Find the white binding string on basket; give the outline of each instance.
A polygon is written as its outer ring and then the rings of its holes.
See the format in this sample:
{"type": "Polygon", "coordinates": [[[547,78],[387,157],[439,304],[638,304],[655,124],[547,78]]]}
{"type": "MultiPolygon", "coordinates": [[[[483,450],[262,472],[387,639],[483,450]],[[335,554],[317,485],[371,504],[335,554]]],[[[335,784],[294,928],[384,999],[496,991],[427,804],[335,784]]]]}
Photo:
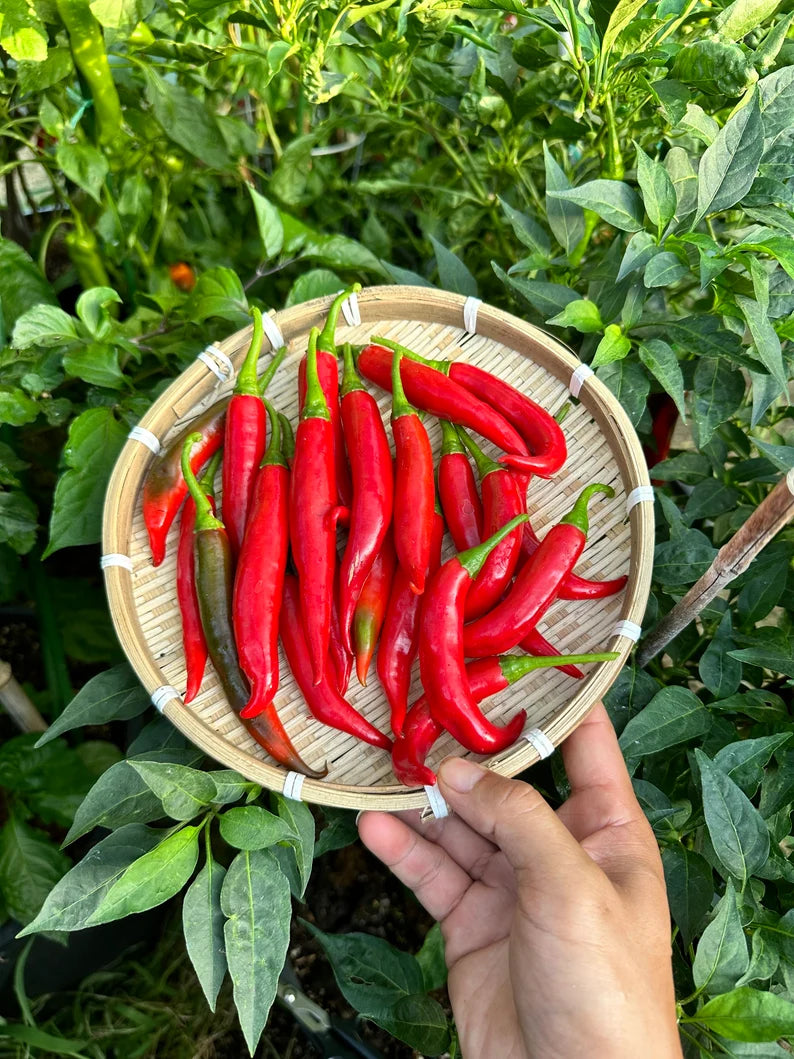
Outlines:
{"type": "Polygon", "coordinates": [[[344,319],[348,326],[359,326],[361,323],[361,319],[357,296],[356,292],[352,292],[342,304],[341,308],[344,319]]]}
{"type": "Polygon", "coordinates": [[[180,693],[173,687],[168,685],[164,685],[157,688],[151,695],[151,700],[156,709],[162,714],[164,709],[165,704],[173,699],[180,699],[180,693]]]}
{"type": "Polygon", "coordinates": [[[262,324],[264,332],[274,351],[280,349],[285,343],[282,333],[275,321],[268,313],[262,313],[262,324]]]}
{"type": "Polygon", "coordinates": [[[306,777],[302,774],[294,771],[288,771],[285,777],[283,785],[283,795],[288,798],[295,800],[302,800],[302,788],[306,777]]]}
{"type": "Polygon", "coordinates": [[[101,556],[100,561],[100,569],[104,570],[110,567],[121,567],[132,573],[133,567],[132,561],[129,556],[119,553],[108,553],[101,556]]]}
{"type": "Polygon", "coordinates": [[[449,810],[446,802],[440,792],[437,784],[424,786],[429,805],[435,819],[441,819],[449,816],[449,810]]]}
{"type": "Polygon", "coordinates": [[[480,299],[471,296],[466,298],[463,307],[463,312],[464,328],[467,333],[474,334],[477,332],[477,319],[479,307],[482,303],[480,299]]]}
{"type": "Polygon", "coordinates": [[[221,381],[225,381],[234,375],[234,366],[229,356],[215,344],[211,344],[198,354],[197,359],[203,362],[221,381]]]}
{"type": "Polygon", "coordinates": [[[536,727],[529,727],[523,731],[522,737],[528,741],[538,753],[541,759],[545,759],[551,756],[555,750],[555,746],[542,730],[536,727]]]}
{"type": "Polygon", "coordinates": [[[640,503],[645,502],[653,502],[655,496],[653,487],[649,485],[640,485],[631,490],[626,499],[626,509],[629,514],[633,508],[640,503]]]}
{"type": "Polygon", "coordinates": [[[568,387],[571,394],[574,398],[578,398],[584,383],[588,378],[594,374],[593,370],[586,364],[580,364],[573,372],[568,387]]]}
{"type": "Polygon", "coordinates": [[[137,441],[145,445],[154,455],[158,455],[161,450],[161,444],[158,438],[149,430],[140,426],[135,426],[128,432],[128,439],[137,441]]]}
{"type": "Polygon", "coordinates": [[[786,484],[789,491],[794,495],[794,469],[792,469],[787,472],[786,479],[786,484]]]}
{"type": "Polygon", "coordinates": [[[635,622],[628,620],[619,620],[611,633],[615,636],[623,636],[631,640],[632,642],[637,643],[642,633],[642,629],[640,625],[635,622]]]}

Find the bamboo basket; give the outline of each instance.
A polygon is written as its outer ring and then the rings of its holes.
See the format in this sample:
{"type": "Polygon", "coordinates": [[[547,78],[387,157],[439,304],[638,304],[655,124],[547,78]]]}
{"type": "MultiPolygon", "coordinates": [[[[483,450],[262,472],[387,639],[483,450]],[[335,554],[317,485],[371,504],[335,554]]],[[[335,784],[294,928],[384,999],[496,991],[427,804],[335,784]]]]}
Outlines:
{"type": "MultiPolygon", "coordinates": [[[[653,545],[653,496],[640,443],[618,400],[565,347],[540,330],[507,313],[459,295],[424,287],[370,287],[345,304],[337,341],[364,344],[372,334],[383,334],[429,357],[464,358],[519,387],[554,414],[568,401],[574,403],[563,424],[570,454],[565,466],[551,482],[533,478],[527,497],[533,524],[540,536],[566,512],[583,486],[597,480],[614,485],[616,496],[592,504],[590,537],[576,572],[600,579],[630,574],[625,591],[604,601],[555,602],[540,628],[561,652],[617,650],[616,660],[591,666],[585,680],[576,681],[552,668],[534,673],[482,704],[491,720],[502,723],[520,707],[528,709],[528,735],[507,751],[486,761],[497,772],[515,776],[563,741],[613,683],[638,636],[649,590],[653,545]]],[[[312,719],[283,659],[275,705],[300,755],[313,767],[328,766],[327,778],[305,781],[296,793],[293,775],[269,760],[232,713],[209,662],[200,694],[186,707],[179,694],[186,682],[175,588],[177,519],[169,535],[167,558],[157,569],[152,566],[141,510],[141,486],[153,455],[145,442],[153,436],[165,446],[192,418],[230,392],[234,380],[222,378],[227,357],[237,370],[250,341],[250,326],[205,351],[155,402],[121,452],[109,484],[104,507],[103,563],[111,612],[119,639],[133,668],[163,714],[207,755],[267,788],[298,795],[307,801],[350,808],[398,810],[428,806],[428,793],[398,784],[387,754],[312,719]]],[[[323,322],[331,299],[322,298],[270,315],[266,334],[275,347],[279,330],[290,349],[267,394],[276,406],[297,423],[296,371],[311,327],[323,322]]],[[[389,709],[373,668],[368,686],[362,689],[353,677],[348,696],[353,705],[382,730],[389,731],[389,709]]],[[[427,761],[432,768],[460,747],[447,735],[438,742],[427,761]]],[[[426,421],[436,455],[440,446],[439,425],[429,416],[426,421]]],[[[390,395],[378,395],[385,420],[389,413],[390,395]]],[[[271,355],[266,343],[259,370],[263,370],[271,355]]],[[[415,675],[410,702],[421,692],[415,675]]]]}

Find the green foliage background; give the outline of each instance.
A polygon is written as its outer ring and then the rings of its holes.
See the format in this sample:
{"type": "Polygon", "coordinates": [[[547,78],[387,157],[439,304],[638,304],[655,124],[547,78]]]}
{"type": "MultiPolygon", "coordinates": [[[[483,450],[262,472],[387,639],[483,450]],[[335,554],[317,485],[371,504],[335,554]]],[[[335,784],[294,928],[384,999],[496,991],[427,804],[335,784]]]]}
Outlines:
{"type": "MultiPolygon", "coordinates": [[[[113,640],[96,571],[102,492],[127,432],[167,384],[209,342],[247,323],[249,306],[278,307],[336,291],[347,281],[430,284],[485,298],[548,328],[569,343],[619,398],[652,454],[654,417],[671,401],[682,417],[674,451],[654,467],[658,537],[646,631],[681,597],[794,461],[789,393],[794,329],[794,6],[791,1],[597,0],[530,6],[515,0],[334,2],[177,0],[8,0],[0,17],[0,169],[6,189],[0,244],[0,601],[8,609],[33,601],[40,626],[46,686],[29,690],[53,724],[37,751],[30,736],[9,737],[0,749],[0,914],[34,931],[76,929],[150,908],[185,890],[183,921],[188,950],[210,1007],[228,968],[243,1031],[252,1050],[265,1024],[287,943],[290,900],[304,893],[313,856],[351,840],[350,820],[329,817],[317,840],[312,813],[209,765],[156,717],[126,746],[117,722],[150,709],[113,640]],[[106,836],[70,871],[69,843],[88,834],[106,836]],[[196,287],[182,290],[169,269],[182,262],[194,270],[196,287]],[[254,985],[243,970],[253,958],[262,966],[254,985]]],[[[788,529],[646,670],[628,666],[607,698],[637,790],[661,845],[670,899],[681,1034],[687,1056],[781,1057],[794,1039],[793,747],[789,689],[794,675],[794,534],[788,529]]],[[[436,933],[416,959],[364,934],[320,937],[347,1001],[425,1055],[448,1048],[450,1027],[431,991],[440,985],[436,933]],[[387,989],[376,967],[391,966],[387,989]]],[[[0,1033],[19,1049],[47,1050],[29,1010],[0,1033]]],[[[554,800],[566,793],[560,764],[532,774],[554,800]]]]}

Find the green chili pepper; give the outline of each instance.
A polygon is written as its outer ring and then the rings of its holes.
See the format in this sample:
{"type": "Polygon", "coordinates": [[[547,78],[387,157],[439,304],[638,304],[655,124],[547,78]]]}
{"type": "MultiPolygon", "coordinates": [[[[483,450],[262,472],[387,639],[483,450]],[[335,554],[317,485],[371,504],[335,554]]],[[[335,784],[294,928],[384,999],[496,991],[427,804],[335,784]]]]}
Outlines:
{"type": "Polygon", "coordinates": [[[90,10],[89,0],[56,0],[58,12],[68,34],[73,58],[83,84],[92,100],[96,127],[96,137],[99,143],[108,144],[120,130],[122,120],[120,101],[110,70],[101,26],[90,10]]]}

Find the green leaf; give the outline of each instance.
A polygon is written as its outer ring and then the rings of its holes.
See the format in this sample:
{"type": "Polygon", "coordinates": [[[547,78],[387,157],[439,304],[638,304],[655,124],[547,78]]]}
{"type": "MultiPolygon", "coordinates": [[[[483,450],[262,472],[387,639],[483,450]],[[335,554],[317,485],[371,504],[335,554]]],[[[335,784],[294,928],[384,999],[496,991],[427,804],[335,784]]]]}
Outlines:
{"type": "Polygon", "coordinates": [[[661,689],[641,712],[629,721],[620,737],[619,744],[626,760],[635,761],[642,757],[680,744],[705,734],[710,724],[710,716],[702,702],[694,693],[685,688],[672,686],[661,689]]]}
{"type": "Polygon", "coordinates": [[[620,327],[614,324],[610,324],[604,330],[604,334],[599,343],[591,363],[594,368],[606,364],[621,360],[627,356],[631,348],[631,340],[623,334],[620,327]]]}
{"type": "Polygon", "coordinates": [[[421,968],[425,991],[430,992],[443,987],[447,981],[447,967],[445,957],[445,947],[443,935],[439,923],[434,923],[427,934],[420,950],[416,955],[416,960],[421,968]]]}
{"type": "Polygon", "coordinates": [[[499,202],[517,239],[524,245],[540,255],[548,258],[551,253],[550,241],[546,233],[532,217],[517,210],[500,197],[499,202]]]}
{"type": "Polygon", "coordinates": [[[16,243],[9,239],[0,238],[0,302],[5,329],[11,330],[20,316],[28,310],[43,304],[56,306],[56,298],[49,283],[31,257],[16,243]]]}
{"type": "Polygon", "coordinates": [[[129,761],[130,766],[139,774],[146,784],[162,803],[164,812],[173,819],[181,821],[192,819],[216,798],[217,791],[214,783],[208,774],[179,764],[162,762],[142,761],[129,761]]]}
{"type": "Polygon", "coordinates": [[[45,1032],[37,1027],[19,1023],[5,1023],[0,1023],[0,1037],[18,1041],[27,1046],[49,1054],[74,1057],[74,1059],[87,1059],[86,1055],[81,1049],[85,1047],[87,1042],[79,1040],[71,1040],[45,1032]]]}
{"type": "Polygon", "coordinates": [[[258,192],[249,184],[248,189],[251,196],[264,255],[263,261],[271,260],[279,254],[282,248],[284,240],[284,228],[278,208],[258,192]]]}
{"type": "Polygon", "coordinates": [[[697,353],[698,358],[711,358],[730,357],[740,352],[741,344],[738,336],[727,331],[722,327],[720,319],[712,314],[705,314],[698,316],[689,316],[670,321],[665,324],[665,339],[687,354],[697,353]]]}
{"type": "MultiPolygon", "coordinates": [[[[684,384],[682,371],[677,357],[673,349],[663,340],[654,338],[637,344],[640,359],[645,366],[656,378],[668,394],[672,397],[681,416],[685,420],[684,384]]],[[[657,475],[655,466],[653,475],[657,475]]]]}
{"type": "Polygon", "coordinates": [[[779,69],[760,80],[757,85],[761,108],[765,143],[767,147],[786,136],[794,120],[794,66],[784,65],[779,69]]]}
{"type": "Polygon", "coordinates": [[[708,830],[716,855],[729,873],[741,881],[743,888],[751,875],[766,862],[769,855],[770,839],[765,823],[759,812],[735,783],[700,750],[696,747],[695,755],[700,770],[704,813],[708,830]]]}
{"type": "Polygon", "coordinates": [[[125,378],[119,366],[118,357],[118,349],[114,346],[102,343],[90,343],[68,350],[63,357],[63,367],[67,376],[81,379],[93,385],[113,389],[121,389],[125,383],[125,378]]]}
{"type": "Polygon", "coordinates": [[[755,795],[764,777],[764,769],[774,753],[788,742],[793,734],[789,732],[783,732],[778,734],[756,738],[746,739],[732,743],[718,751],[714,758],[714,764],[724,771],[727,776],[750,798],[755,795]]]}
{"type": "Polygon", "coordinates": [[[571,186],[562,169],[554,159],[545,141],[543,145],[546,183],[545,205],[547,221],[555,237],[568,255],[571,255],[584,236],[584,214],[582,208],[571,202],[553,197],[553,192],[570,190],[571,186]]]}
{"type": "Polygon", "coordinates": [[[123,663],[93,677],[89,680],[39,739],[36,746],[41,747],[66,732],[87,725],[101,725],[113,720],[126,720],[138,716],[148,708],[150,700],[128,663],[123,663]]]}
{"type": "Polygon", "coordinates": [[[78,335],[73,318],[55,305],[41,304],[33,307],[22,313],[17,319],[11,341],[14,348],[24,350],[33,347],[46,347],[58,345],[76,340],[78,335]]]}
{"type": "Polygon", "coordinates": [[[706,518],[713,518],[735,508],[740,500],[740,493],[732,486],[728,485],[716,478],[710,478],[697,484],[691,493],[684,507],[684,516],[687,522],[691,523],[706,518]]]}
{"type": "Polygon", "coordinates": [[[148,66],[142,66],[146,84],[146,95],[154,116],[170,139],[207,166],[223,169],[228,168],[230,161],[212,110],[184,86],[167,81],[160,77],[148,66]]]}
{"type": "Polygon", "coordinates": [[[758,449],[764,455],[781,471],[786,472],[794,467],[794,446],[776,445],[763,442],[753,437],[752,442],[758,449]]]}
{"type": "Polygon", "coordinates": [[[645,288],[667,287],[671,286],[690,273],[689,269],[681,263],[676,254],[668,251],[664,251],[655,255],[646,265],[643,280],[645,288]]]}
{"type": "Polygon", "coordinates": [[[21,491],[14,490],[10,491],[0,491],[0,543],[7,543],[19,554],[25,554],[31,550],[35,543],[38,524],[38,514],[35,504],[21,491]]]}
{"type": "Polygon", "coordinates": [[[0,831],[0,888],[8,913],[22,924],[27,924],[37,916],[49,892],[69,868],[69,860],[44,833],[28,825],[16,812],[12,812],[0,831]]]}
{"type": "Polygon", "coordinates": [[[609,53],[621,32],[628,27],[645,5],[646,0],[618,0],[611,12],[607,26],[602,39],[601,50],[603,54],[609,53]]]}
{"type": "Polygon", "coordinates": [[[769,935],[759,928],[753,933],[751,941],[751,953],[750,962],[747,970],[737,982],[736,986],[745,986],[757,981],[767,981],[776,973],[780,960],[780,954],[769,935]]]}
{"type": "Polygon", "coordinates": [[[598,308],[594,302],[586,299],[579,299],[568,302],[560,313],[545,322],[562,327],[573,327],[583,333],[595,333],[601,331],[603,326],[598,308]]]}
{"type": "Polygon", "coordinates": [[[698,361],[694,376],[694,396],[692,412],[697,427],[699,447],[703,448],[711,439],[716,429],[736,412],[743,400],[745,391],[745,380],[740,372],[730,367],[724,360],[708,356],[704,356],[698,361]]]}
{"type": "Polygon", "coordinates": [[[124,873],[131,864],[155,846],[160,836],[159,832],[138,824],[128,824],[93,846],[82,860],[58,881],[50,891],[36,919],[26,927],[21,936],[39,931],[70,931],[84,927],[113,885],[124,873]]]}
{"type": "Polygon", "coordinates": [[[202,825],[188,825],[171,834],[129,866],[118,880],[114,882],[86,924],[91,926],[113,921],[134,913],[145,911],[162,903],[175,895],[185,884],[193,873],[198,859],[198,836],[202,825]]]}
{"type": "Polygon", "coordinates": [[[748,969],[749,963],[748,947],[737,905],[736,893],[732,882],[728,880],[725,893],[717,906],[714,917],[704,931],[698,943],[692,967],[693,976],[696,987],[714,995],[731,990],[748,969]]]}
{"type": "Polygon", "coordinates": [[[690,223],[697,208],[698,186],[698,179],[695,169],[689,156],[683,148],[674,145],[668,152],[664,161],[665,168],[669,174],[676,193],[677,203],[676,212],[672,222],[673,229],[678,230],[686,224],[687,228],[691,228],[690,223]]]}
{"type": "Polygon", "coordinates": [[[789,642],[784,645],[779,646],[775,644],[761,644],[732,652],[734,658],[746,663],[768,669],[794,679],[794,650],[789,642]]]}
{"type": "Polygon", "coordinates": [[[685,947],[689,947],[712,903],[714,888],[712,869],[703,856],[680,845],[666,847],[661,853],[671,914],[680,931],[685,947]]]}
{"type": "Polygon", "coordinates": [[[290,893],[288,883],[272,854],[268,850],[241,851],[231,863],[222,886],[220,899],[222,910],[227,919],[224,929],[227,962],[234,987],[234,997],[241,1027],[250,1051],[253,1056],[275,996],[279,977],[287,953],[291,915],[290,893]]]}
{"type": "Polygon", "coordinates": [[[274,798],[278,815],[290,829],[292,833],[290,844],[293,848],[298,875],[298,895],[303,896],[311,874],[314,853],[315,837],[315,821],[310,809],[305,803],[284,797],[275,793],[274,798]]]}
{"type": "Polygon", "coordinates": [[[183,929],[187,951],[211,1011],[215,1011],[216,1000],[227,969],[224,941],[224,917],[220,902],[222,886],[226,875],[226,869],[214,861],[211,855],[186,892],[183,903],[182,917],[183,929]]]}
{"type": "Polygon", "coordinates": [[[637,154],[637,176],[646,212],[652,224],[661,230],[674,218],[677,205],[676,193],[670,176],[663,164],[651,159],[640,146],[635,145],[637,154]]]}
{"type": "Polygon", "coordinates": [[[212,317],[219,317],[239,324],[248,313],[248,301],[240,279],[233,270],[223,267],[216,267],[207,270],[199,275],[195,286],[185,306],[185,311],[190,319],[202,322],[212,317]]]}
{"type": "Polygon", "coordinates": [[[728,6],[722,9],[712,21],[711,30],[722,38],[733,41],[738,41],[757,28],[766,24],[780,4],[780,0],[734,0],[728,6]]]}
{"type": "Polygon", "coordinates": [[[742,664],[729,653],[735,646],[730,636],[731,626],[730,612],[726,612],[722,620],[718,631],[706,648],[699,661],[698,672],[702,681],[717,699],[725,698],[737,691],[742,678],[742,664]]]}
{"type": "Polygon", "coordinates": [[[292,828],[283,820],[259,806],[252,805],[232,808],[219,817],[220,834],[229,845],[242,850],[252,850],[263,849],[284,841],[294,839],[292,828]]]}
{"type": "Polygon", "coordinates": [[[593,211],[607,223],[621,230],[635,232],[643,228],[643,208],[638,195],[629,185],[617,180],[597,179],[567,190],[547,190],[548,196],[570,202],[593,211]]]}
{"type": "Polygon", "coordinates": [[[634,271],[643,267],[660,251],[651,233],[642,230],[632,235],[627,244],[616,279],[619,282],[634,271]]]}
{"type": "Polygon", "coordinates": [[[756,300],[736,294],[736,302],[743,314],[750,330],[757,355],[768,371],[777,380],[781,392],[787,388],[787,373],[783,363],[781,344],[767,313],[756,300]]]}
{"type": "Polygon", "coordinates": [[[97,148],[87,144],[78,144],[60,143],[56,151],[56,163],[66,177],[72,181],[98,203],[101,203],[101,192],[109,171],[109,163],[104,153],[97,148]]]}
{"type": "Polygon", "coordinates": [[[101,536],[101,514],[108,479],[126,438],[126,427],[115,417],[112,408],[89,408],[72,421],[63,455],[69,469],[58,479],[50,525],[50,538],[43,558],[64,547],[98,542],[101,536]]]}
{"type": "Polygon", "coordinates": [[[327,269],[313,269],[298,276],[290,289],[285,302],[286,307],[303,303],[310,300],[335,294],[345,286],[337,274],[327,269]]]}
{"type": "Polygon", "coordinates": [[[438,1002],[424,993],[418,993],[400,997],[393,1005],[388,1012],[374,1018],[375,1023],[422,1055],[437,1056],[445,1052],[449,1044],[449,1030],[446,1015],[438,1002]]]}
{"type": "Polygon", "coordinates": [[[13,426],[21,426],[34,421],[39,413],[39,405],[25,394],[23,390],[17,388],[10,390],[0,390],[0,424],[7,423],[13,426]]]}
{"type": "Polygon", "coordinates": [[[315,842],[314,857],[316,859],[325,853],[351,845],[358,840],[358,832],[355,821],[355,813],[350,810],[328,807],[323,807],[324,826],[315,842]]]}
{"type": "Polygon", "coordinates": [[[664,481],[675,481],[693,485],[708,477],[711,473],[711,467],[707,458],[700,453],[690,452],[685,452],[655,465],[653,469],[654,478],[664,481]]]}
{"type": "Polygon", "coordinates": [[[2,12],[0,12],[0,46],[16,61],[43,62],[47,56],[48,37],[46,27],[37,15],[36,7],[21,0],[4,0],[2,12]]]}
{"type": "Polygon", "coordinates": [[[742,199],[749,190],[756,176],[763,151],[764,138],[758,92],[753,92],[750,102],[743,106],[730,117],[703,155],[698,172],[698,205],[695,224],[708,214],[724,211],[742,199]]]}
{"type": "Polygon", "coordinates": [[[619,400],[633,425],[638,424],[645,410],[647,398],[650,390],[650,382],[641,365],[628,358],[599,367],[596,373],[598,378],[606,385],[619,400]]]}
{"type": "Polygon", "coordinates": [[[212,800],[214,804],[227,804],[237,801],[246,795],[249,790],[255,789],[255,785],[234,770],[215,770],[208,773],[216,788],[216,793],[212,800]]]}
{"type": "Polygon", "coordinates": [[[570,302],[578,300],[579,296],[570,288],[563,284],[553,283],[537,280],[527,280],[521,277],[514,277],[505,272],[496,264],[492,262],[493,271],[501,281],[529,302],[545,319],[560,311],[570,302]]]}
{"type": "Polygon", "coordinates": [[[469,296],[476,296],[478,292],[477,282],[465,264],[452,252],[431,235],[430,240],[435,254],[439,275],[441,288],[469,296]]]}
{"type": "Polygon", "coordinates": [[[700,531],[691,528],[674,539],[656,545],[654,556],[654,577],[661,585],[680,586],[693,583],[708,570],[717,553],[707,536],[700,531]]]}
{"type": "Polygon", "coordinates": [[[780,1037],[794,1035],[794,1004],[775,994],[744,986],[712,999],[693,1016],[682,1021],[697,1023],[730,1040],[743,1041],[775,1041],[780,1037]]]}
{"type": "Polygon", "coordinates": [[[77,315],[83,322],[91,335],[100,340],[108,337],[113,327],[113,321],[107,310],[107,306],[114,303],[121,303],[122,299],[116,291],[106,286],[99,286],[85,291],[78,297],[75,309],[77,315]]]}

